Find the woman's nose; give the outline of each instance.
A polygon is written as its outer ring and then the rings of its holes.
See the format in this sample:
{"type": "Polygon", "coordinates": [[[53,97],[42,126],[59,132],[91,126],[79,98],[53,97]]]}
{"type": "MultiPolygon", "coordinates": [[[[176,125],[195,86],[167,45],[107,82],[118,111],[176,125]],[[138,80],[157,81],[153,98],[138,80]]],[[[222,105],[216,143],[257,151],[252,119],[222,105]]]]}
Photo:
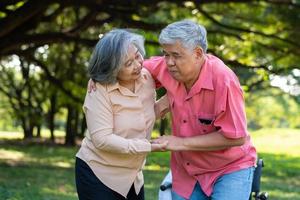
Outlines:
{"type": "Polygon", "coordinates": [[[133,62],[135,62],[135,66],[134,64],[135,68],[141,68],[143,63],[143,59],[137,59],[133,62]]]}

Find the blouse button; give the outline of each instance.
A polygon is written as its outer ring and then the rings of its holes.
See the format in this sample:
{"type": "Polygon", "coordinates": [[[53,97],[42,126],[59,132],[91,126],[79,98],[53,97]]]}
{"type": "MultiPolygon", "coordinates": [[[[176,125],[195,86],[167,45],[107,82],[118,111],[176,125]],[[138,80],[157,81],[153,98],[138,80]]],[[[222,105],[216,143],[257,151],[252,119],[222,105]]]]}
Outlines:
{"type": "Polygon", "coordinates": [[[187,121],[188,120],[183,120],[183,123],[186,123],[187,121]]]}
{"type": "Polygon", "coordinates": [[[186,165],[190,165],[189,161],[188,163],[187,161],[186,165]]]}

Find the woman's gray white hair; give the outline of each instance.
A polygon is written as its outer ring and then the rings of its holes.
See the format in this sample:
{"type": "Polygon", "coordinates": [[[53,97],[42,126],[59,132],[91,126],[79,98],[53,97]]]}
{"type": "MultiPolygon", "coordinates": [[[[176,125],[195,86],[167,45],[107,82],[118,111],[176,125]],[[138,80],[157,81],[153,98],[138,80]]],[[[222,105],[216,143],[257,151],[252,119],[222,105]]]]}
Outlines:
{"type": "Polygon", "coordinates": [[[205,27],[194,22],[189,20],[183,20],[181,21],[175,22],[170,24],[163,29],[160,34],[159,38],[159,42],[161,45],[166,44],[174,44],[178,41],[186,48],[192,50],[196,47],[200,45],[200,46],[206,53],[208,44],[207,43],[207,33],[205,27]]]}
{"type": "Polygon", "coordinates": [[[109,84],[117,82],[117,77],[118,73],[125,61],[128,55],[128,49],[130,45],[134,45],[144,57],[145,53],[144,46],[144,38],[140,35],[130,32],[124,29],[115,29],[105,34],[101,39],[100,39],[96,45],[89,63],[88,72],[90,77],[93,81],[98,82],[104,84],[109,84]]]}

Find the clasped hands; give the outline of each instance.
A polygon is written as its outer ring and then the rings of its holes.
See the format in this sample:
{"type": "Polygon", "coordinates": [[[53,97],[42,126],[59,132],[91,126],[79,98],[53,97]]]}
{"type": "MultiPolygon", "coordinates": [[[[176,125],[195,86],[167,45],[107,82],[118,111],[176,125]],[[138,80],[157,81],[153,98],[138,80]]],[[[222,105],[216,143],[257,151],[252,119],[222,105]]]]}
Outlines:
{"type": "Polygon", "coordinates": [[[159,137],[155,139],[151,140],[151,151],[178,151],[182,149],[183,143],[183,138],[178,137],[174,136],[164,136],[166,135],[159,137]]]}

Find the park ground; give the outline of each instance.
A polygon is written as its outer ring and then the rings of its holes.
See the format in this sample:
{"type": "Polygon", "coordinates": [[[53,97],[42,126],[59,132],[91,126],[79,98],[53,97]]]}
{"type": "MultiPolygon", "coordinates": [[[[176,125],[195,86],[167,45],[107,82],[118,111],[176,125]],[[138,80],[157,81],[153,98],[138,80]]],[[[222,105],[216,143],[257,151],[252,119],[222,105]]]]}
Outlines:
{"type": "MultiPolygon", "coordinates": [[[[35,143],[21,142],[21,134],[17,132],[0,132],[0,200],[73,200],[77,199],[74,181],[74,157],[79,147],[65,147],[61,145],[37,144],[35,143]]],[[[265,165],[263,172],[261,190],[269,193],[269,200],[300,200],[300,129],[262,129],[255,131],[251,131],[253,142],[257,148],[259,156],[264,159],[265,165]]],[[[168,170],[169,160],[169,153],[153,153],[148,156],[146,168],[144,170],[146,200],[157,200],[159,185],[168,170]]],[[[48,133],[43,133],[44,137],[47,137],[48,133]]],[[[57,134],[63,134],[58,132],[57,134]]]]}

